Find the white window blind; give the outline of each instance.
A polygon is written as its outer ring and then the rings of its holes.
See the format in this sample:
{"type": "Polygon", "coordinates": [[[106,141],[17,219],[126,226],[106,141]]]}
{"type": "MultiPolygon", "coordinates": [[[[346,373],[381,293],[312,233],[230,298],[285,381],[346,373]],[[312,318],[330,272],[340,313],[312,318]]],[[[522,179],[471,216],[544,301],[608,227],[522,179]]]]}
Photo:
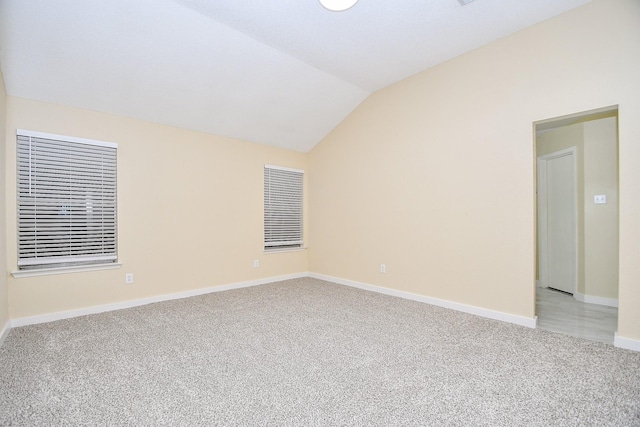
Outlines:
{"type": "Polygon", "coordinates": [[[116,159],[117,144],[20,130],[17,134],[18,226],[18,265],[20,269],[26,269],[115,262],[117,258],[116,159]]]}
{"type": "Polygon", "coordinates": [[[269,165],[265,165],[264,171],[264,250],[302,247],[303,242],[303,171],[269,165]]]}

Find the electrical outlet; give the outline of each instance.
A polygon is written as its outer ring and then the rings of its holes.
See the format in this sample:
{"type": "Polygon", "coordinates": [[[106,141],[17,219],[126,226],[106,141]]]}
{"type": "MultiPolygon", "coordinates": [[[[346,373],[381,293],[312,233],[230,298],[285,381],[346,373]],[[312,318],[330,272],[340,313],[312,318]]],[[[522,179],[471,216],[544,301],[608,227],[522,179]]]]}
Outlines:
{"type": "Polygon", "coordinates": [[[259,268],[260,266],[260,264],[259,259],[258,261],[257,259],[253,261],[253,267],[255,268],[259,268]]]}
{"type": "Polygon", "coordinates": [[[594,203],[597,204],[605,204],[607,203],[606,196],[607,195],[594,195],[594,203]]]}
{"type": "Polygon", "coordinates": [[[134,278],[133,273],[127,273],[125,276],[125,283],[128,284],[132,284],[134,282],[134,278]]]}
{"type": "Polygon", "coordinates": [[[380,273],[386,273],[386,265],[384,264],[380,264],[380,273]]]}

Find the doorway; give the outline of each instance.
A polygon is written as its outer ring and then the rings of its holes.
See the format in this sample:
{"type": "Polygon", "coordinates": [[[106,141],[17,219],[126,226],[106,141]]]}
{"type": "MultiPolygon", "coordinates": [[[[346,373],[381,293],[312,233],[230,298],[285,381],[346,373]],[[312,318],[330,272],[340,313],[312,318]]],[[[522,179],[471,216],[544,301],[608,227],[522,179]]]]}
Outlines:
{"type": "Polygon", "coordinates": [[[618,190],[617,106],[592,111],[535,123],[537,229],[536,250],[536,312],[539,327],[612,344],[617,326],[618,284],[618,190]]]}
{"type": "Polygon", "coordinates": [[[538,157],[537,161],[538,183],[538,242],[539,282],[541,287],[550,288],[574,295],[577,287],[577,219],[576,146],[538,157]]]}

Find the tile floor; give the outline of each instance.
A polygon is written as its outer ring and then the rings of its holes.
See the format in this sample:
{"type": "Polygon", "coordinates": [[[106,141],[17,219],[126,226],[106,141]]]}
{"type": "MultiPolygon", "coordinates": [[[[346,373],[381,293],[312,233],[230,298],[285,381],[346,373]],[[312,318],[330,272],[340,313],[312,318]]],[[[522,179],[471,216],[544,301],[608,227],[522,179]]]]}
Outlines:
{"type": "Polygon", "coordinates": [[[537,287],[536,292],[536,314],[538,318],[538,328],[546,330],[563,333],[609,344],[613,344],[614,338],[614,333],[617,329],[618,308],[585,303],[575,300],[573,296],[546,288],[537,287]]]}

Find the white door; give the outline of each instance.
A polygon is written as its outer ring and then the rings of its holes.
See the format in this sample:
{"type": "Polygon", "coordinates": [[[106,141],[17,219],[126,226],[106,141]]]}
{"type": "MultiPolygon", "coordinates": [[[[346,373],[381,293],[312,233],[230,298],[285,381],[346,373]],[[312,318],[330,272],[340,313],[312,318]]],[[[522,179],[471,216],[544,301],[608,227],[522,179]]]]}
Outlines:
{"type": "Polygon", "coordinates": [[[539,213],[541,217],[539,232],[546,235],[540,237],[540,256],[545,259],[540,261],[540,276],[543,286],[553,288],[573,294],[576,290],[576,260],[577,256],[576,221],[576,191],[575,150],[564,150],[540,158],[541,166],[538,171],[544,175],[538,178],[544,181],[538,190],[542,209],[539,213]]]}

